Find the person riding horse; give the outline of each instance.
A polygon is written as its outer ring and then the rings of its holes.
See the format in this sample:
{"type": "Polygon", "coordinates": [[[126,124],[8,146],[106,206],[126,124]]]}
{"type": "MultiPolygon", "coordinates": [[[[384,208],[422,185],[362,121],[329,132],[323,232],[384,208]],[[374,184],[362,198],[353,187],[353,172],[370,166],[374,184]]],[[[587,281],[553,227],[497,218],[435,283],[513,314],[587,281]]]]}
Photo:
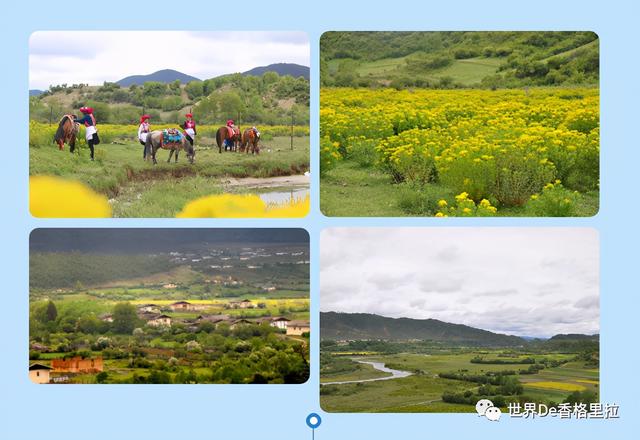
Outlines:
{"type": "MultiPolygon", "coordinates": [[[[93,162],[94,158],[94,146],[100,143],[97,131],[96,124],[96,119],[93,113],[93,108],[84,106],[78,110],[83,113],[83,117],[79,119],[75,118],[75,122],[80,124],[84,124],[85,128],[85,137],[88,145],[90,149],[90,157],[93,162]]],[[[74,146],[70,146],[70,151],[73,152],[74,150],[74,146]]]]}
{"type": "Polygon", "coordinates": [[[140,143],[143,147],[143,159],[147,158],[146,157],[146,140],[148,135],[150,131],[150,123],[147,121],[150,119],[150,115],[145,114],[140,117],[140,124],[138,130],[138,138],[140,143]]]}

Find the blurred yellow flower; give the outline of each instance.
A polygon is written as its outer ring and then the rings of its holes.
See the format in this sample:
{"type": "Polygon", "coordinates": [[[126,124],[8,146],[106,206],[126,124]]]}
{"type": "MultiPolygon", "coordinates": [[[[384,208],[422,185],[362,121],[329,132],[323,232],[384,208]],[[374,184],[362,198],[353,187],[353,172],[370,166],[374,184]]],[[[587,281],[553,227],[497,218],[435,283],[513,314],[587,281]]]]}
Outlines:
{"type": "Polygon", "coordinates": [[[106,197],[95,192],[80,182],[67,180],[50,176],[31,176],[30,181],[30,212],[34,217],[47,218],[88,218],[111,217],[111,208],[106,197]]]}
{"type": "Polygon", "coordinates": [[[308,196],[303,199],[295,199],[283,204],[271,204],[267,205],[259,196],[255,195],[224,194],[203,197],[187,203],[176,217],[181,218],[278,218],[301,217],[306,216],[309,210],[309,198],[308,196]]]}

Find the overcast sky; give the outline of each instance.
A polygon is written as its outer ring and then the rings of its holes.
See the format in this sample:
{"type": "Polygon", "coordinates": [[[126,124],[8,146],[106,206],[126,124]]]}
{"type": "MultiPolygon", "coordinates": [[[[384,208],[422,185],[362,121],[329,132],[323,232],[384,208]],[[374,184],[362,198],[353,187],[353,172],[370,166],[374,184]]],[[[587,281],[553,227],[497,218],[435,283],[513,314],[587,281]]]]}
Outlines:
{"type": "Polygon", "coordinates": [[[42,31],[32,34],[30,41],[30,89],[46,89],[51,85],[81,83],[98,85],[106,81],[116,81],[130,75],[147,74],[163,69],[174,69],[201,79],[205,79],[228,73],[243,72],[254,67],[283,62],[309,66],[310,50],[307,33],[301,32],[230,32],[126,31],[42,31]]]}
{"type": "Polygon", "coordinates": [[[331,228],[323,231],[321,239],[321,311],[373,313],[389,317],[432,318],[471,326],[496,332],[524,336],[548,337],[560,333],[599,333],[599,242],[596,230],[583,228],[331,228]]]}

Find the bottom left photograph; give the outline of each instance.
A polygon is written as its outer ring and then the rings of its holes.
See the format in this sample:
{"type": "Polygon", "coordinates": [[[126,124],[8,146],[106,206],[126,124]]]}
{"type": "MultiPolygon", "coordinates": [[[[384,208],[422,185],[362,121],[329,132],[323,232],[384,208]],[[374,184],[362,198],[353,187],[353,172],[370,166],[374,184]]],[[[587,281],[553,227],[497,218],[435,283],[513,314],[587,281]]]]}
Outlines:
{"type": "Polygon", "coordinates": [[[309,376],[310,293],[309,288],[309,234],[302,228],[43,228],[34,230],[30,236],[29,277],[29,379],[37,384],[184,384],[207,383],[259,384],[297,384],[306,382],[309,376]]]}

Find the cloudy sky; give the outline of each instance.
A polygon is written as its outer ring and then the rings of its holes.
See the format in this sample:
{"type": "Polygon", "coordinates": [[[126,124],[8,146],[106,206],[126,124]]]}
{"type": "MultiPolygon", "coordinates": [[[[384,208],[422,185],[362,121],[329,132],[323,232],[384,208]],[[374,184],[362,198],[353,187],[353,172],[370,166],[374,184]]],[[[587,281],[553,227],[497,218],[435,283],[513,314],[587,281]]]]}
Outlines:
{"type": "Polygon", "coordinates": [[[294,63],[309,66],[310,52],[308,37],[304,32],[229,32],[125,31],[43,31],[32,34],[30,41],[30,89],[46,89],[51,85],[81,83],[98,85],[106,81],[116,81],[130,75],[147,74],[163,69],[174,69],[201,79],[211,78],[222,74],[246,71],[254,67],[281,62],[294,63]]]}
{"type": "Polygon", "coordinates": [[[323,231],[321,239],[321,311],[373,313],[389,317],[432,318],[471,326],[496,332],[525,336],[547,337],[560,333],[599,333],[599,242],[596,230],[583,228],[331,228],[323,231]]]}

